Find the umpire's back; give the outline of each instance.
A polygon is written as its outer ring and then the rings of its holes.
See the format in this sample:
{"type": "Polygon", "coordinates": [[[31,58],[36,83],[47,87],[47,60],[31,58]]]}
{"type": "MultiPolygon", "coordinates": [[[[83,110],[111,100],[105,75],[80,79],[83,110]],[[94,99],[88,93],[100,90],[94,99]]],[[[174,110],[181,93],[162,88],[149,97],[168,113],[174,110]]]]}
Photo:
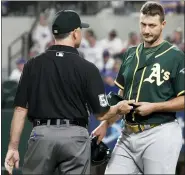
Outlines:
{"type": "Polygon", "coordinates": [[[88,94],[88,84],[89,74],[93,74],[96,69],[94,65],[79,56],[77,49],[67,46],[55,45],[50,47],[46,52],[40,55],[29,61],[28,65],[29,67],[29,91],[28,98],[29,110],[28,115],[30,120],[41,118],[55,118],[79,120],[84,120],[87,124],[88,115],[87,110],[88,94]]]}

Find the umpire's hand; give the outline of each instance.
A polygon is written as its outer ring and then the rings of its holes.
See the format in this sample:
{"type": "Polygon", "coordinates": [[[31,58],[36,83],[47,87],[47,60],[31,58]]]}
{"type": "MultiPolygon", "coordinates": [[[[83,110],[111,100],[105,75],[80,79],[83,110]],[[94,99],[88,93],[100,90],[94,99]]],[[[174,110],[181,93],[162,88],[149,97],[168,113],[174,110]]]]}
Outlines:
{"type": "Polygon", "coordinates": [[[11,150],[9,149],[6,156],[4,165],[9,174],[12,175],[13,169],[15,165],[15,168],[19,168],[19,159],[20,161],[19,157],[19,153],[18,150],[11,150]]]}
{"type": "Polygon", "coordinates": [[[130,100],[126,101],[128,100],[122,100],[124,101],[121,101],[116,105],[120,106],[118,108],[118,112],[119,114],[124,115],[130,113],[130,112],[133,108],[134,107],[129,105],[135,103],[135,100],[130,100]]]}
{"type": "Polygon", "coordinates": [[[107,130],[109,126],[107,122],[108,121],[105,121],[101,122],[101,123],[96,129],[92,131],[91,136],[94,136],[92,137],[96,136],[98,138],[97,142],[99,142],[96,144],[99,144],[106,135],[107,130]]]}

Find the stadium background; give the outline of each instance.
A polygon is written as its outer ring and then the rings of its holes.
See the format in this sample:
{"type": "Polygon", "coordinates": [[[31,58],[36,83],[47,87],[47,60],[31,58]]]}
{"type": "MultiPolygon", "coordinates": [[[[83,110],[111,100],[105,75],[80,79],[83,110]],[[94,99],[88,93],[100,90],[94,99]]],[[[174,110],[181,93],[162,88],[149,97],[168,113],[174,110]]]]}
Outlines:
{"type": "MultiPolygon", "coordinates": [[[[77,11],[81,16],[82,20],[89,23],[91,27],[89,31],[83,30],[83,40],[79,51],[83,57],[96,64],[99,69],[105,84],[106,93],[113,91],[117,92],[118,88],[114,85],[113,81],[119,69],[121,62],[121,58],[127,48],[137,44],[140,42],[138,21],[139,17],[139,9],[145,1],[125,1],[119,1],[47,1],[1,1],[2,27],[2,94],[2,98],[1,102],[2,106],[1,121],[2,132],[1,159],[2,174],[6,174],[3,166],[8,144],[10,125],[13,113],[13,101],[15,94],[18,80],[19,80],[22,68],[25,62],[29,59],[40,53],[48,47],[53,44],[52,34],[49,31],[53,16],[58,10],[69,9],[77,11]]],[[[176,45],[185,52],[184,43],[184,1],[171,1],[157,0],[164,5],[166,15],[167,25],[164,31],[164,38],[176,45]]],[[[107,135],[104,139],[104,142],[108,144],[111,149],[113,148],[117,138],[121,131],[121,125],[125,125],[119,121],[110,128],[109,129],[107,135]]],[[[31,124],[27,122],[22,136],[19,150],[22,164],[24,154],[26,150],[27,142],[31,129],[31,124]]],[[[185,174],[184,159],[184,144],[183,146],[177,168],[177,174],[185,174]]],[[[184,112],[177,112],[177,118],[182,128],[183,136],[184,134],[184,112]]],[[[89,133],[100,123],[91,116],[90,118],[90,122],[89,133]]],[[[97,174],[102,174],[105,166],[91,170],[97,174]]]]}

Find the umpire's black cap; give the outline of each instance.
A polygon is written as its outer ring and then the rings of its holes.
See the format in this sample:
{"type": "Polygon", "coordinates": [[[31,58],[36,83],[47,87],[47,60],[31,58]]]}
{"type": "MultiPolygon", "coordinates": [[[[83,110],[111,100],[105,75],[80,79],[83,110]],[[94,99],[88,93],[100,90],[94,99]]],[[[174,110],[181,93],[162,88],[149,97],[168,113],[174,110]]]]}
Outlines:
{"type": "Polygon", "coordinates": [[[63,11],[59,11],[56,15],[54,21],[53,19],[52,30],[53,34],[56,35],[63,34],[73,31],[73,30],[79,28],[77,27],[84,28],[88,28],[89,26],[90,25],[86,23],[82,23],[80,18],[78,14],[74,11],[70,10],[61,10],[63,11]]]}

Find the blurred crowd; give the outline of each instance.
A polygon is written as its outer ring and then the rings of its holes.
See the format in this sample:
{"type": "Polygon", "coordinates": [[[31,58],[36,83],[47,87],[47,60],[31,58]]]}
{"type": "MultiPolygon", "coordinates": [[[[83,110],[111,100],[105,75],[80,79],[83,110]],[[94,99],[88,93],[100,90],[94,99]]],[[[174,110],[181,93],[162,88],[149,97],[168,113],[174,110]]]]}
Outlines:
{"type": "MultiPolygon", "coordinates": [[[[53,8],[57,11],[60,10],[67,9],[65,8],[71,9],[77,11],[81,14],[88,15],[92,15],[96,14],[102,10],[107,8],[112,9],[113,13],[116,15],[127,15],[131,14],[135,12],[138,12],[141,6],[145,1],[126,1],[122,0],[104,1],[51,1],[14,1],[2,0],[2,5],[1,9],[2,13],[2,16],[37,16],[37,13],[53,8]]],[[[161,3],[164,7],[166,15],[167,14],[179,14],[184,13],[184,0],[154,0],[152,1],[157,1],[161,3]]]]}
{"type": "MultiPolygon", "coordinates": [[[[106,94],[112,91],[118,92],[118,88],[114,84],[114,80],[119,70],[122,60],[123,55],[128,48],[138,45],[141,41],[140,35],[132,30],[128,35],[128,37],[126,40],[122,40],[120,35],[117,33],[116,29],[112,29],[108,34],[107,37],[100,40],[97,39],[96,34],[92,29],[88,29],[83,32],[83,37],[80,48],[78,50],[81,56],[82,57],[96,65],[100,72],[105,83],[106,94]]],[[[47,17],[45,15],[41,14],[38,24],[35,27],[31,34],[32,46],[31,45],[29,56],[30,58],[45,51],[48,47],[54,44],[54,40],[47,21],[47,17]]],[[[173,33],[164,39],[180,48],[183,51],[185,51],[185,48],[183,36],[183,30],[178,27],[173,33]]]]}
{"type": "MultiPolygon", "coordinates": [[[[141,38],[139,34],[135,31],[131,31],[128,35],[128,37],[123,40],[116,30],[117,29],[112,29],[107,35],[107,37],[100,40],[96,37],[95,31],[91,29],[83,31],[83,37],[80,48],[78,49],[80,56],[96,65],[100,72],[104,81],[106,93],[108,93],[111,91],[117,92],[118,88],[115,86],[114,81],[121,65],[123,56],[126,50],[130,47],[136,46],[141,42],[141,38]]],[[[34,5],[39,4],[44,9],[48,9],[48,3],[51,5],[49,13],[46,11],[40,13],[39,19],[34,26],[30,33],[29,58],[31,58],[43,52],[50,46],[54,44],[53,37],[50,28],[50,20],[52,13],[56,12],[56,8],[62,9],[66,7],[66,5],[72,9],[79,7],[79,9],[84,9],[79,13],[83,13],[85,6],[81,6],[78,2],[73,3],[73,1],[69,2],[56,1],[48,2],[35,2],[33,1],[16,3],[12,1],[2,1],[2,8],[7,6],[7,9],[14,9],[14,11],[18,10],[20,14],[24,13],[24,10],[22,12],[19,7],[26,5],[29,7],[34,4],[34,5]],[[52,12],[52,7],[54,11],[52,12]]],[[[132,12],[137,11],[137,5],[144,2],[128,1],[111,1],[110,1],[107,6],[113,8],[115,14],[119,14],[119,11],[124,12],[126,15],[128,11],[132,12]]],[[[165,39],[178,47],[185,52],[185,47],[184,43],[183,30],[178,27],[174,32],[165,38],[165,39]]],[[[169,0],[167,4],[164,0],[156,0],[163,4],[165,8],[166,14],[171,13],[179,13],[184,12],[184,1],[170,1],[169,0]]],[[[9,80],[18,82],[20,78],[24,65],[27,61],[23,58],[17,60],[16,64],[17,66],[12,72],[9,78],[9,80]]],[[[89,1],[86,5],[91,5],[92,10],[92,5],[89,1]]],[[[30,10],[25,9],[26,13],[30,10]]],[[[108,7],[104,5],[103,7],[108,7]]]]}

